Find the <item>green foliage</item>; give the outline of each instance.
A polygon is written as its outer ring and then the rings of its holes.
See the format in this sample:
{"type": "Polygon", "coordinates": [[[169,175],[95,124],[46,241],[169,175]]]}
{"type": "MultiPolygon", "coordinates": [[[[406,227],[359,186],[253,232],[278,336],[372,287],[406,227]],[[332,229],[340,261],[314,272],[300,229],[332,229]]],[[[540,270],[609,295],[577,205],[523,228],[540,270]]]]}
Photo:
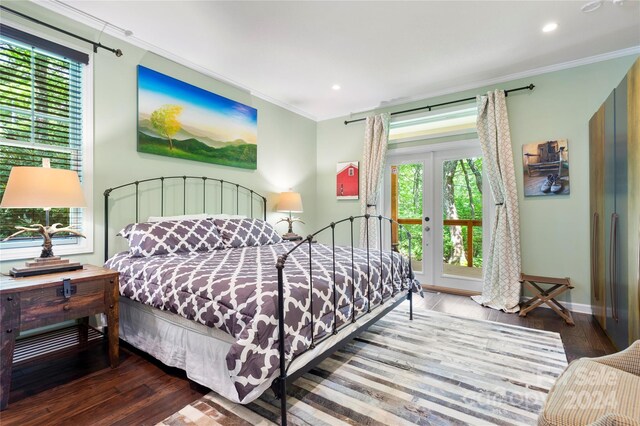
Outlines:
{"type": "MultiPolygon", "coordinates": [[[[403,164],[398,166],[398,218],[409,219],[420,219],[423,215],[423,165],[421,164],[403,164]]],[[[400,227],[398,231],[399,249],[402,253],[408,255],[409,247],[409,240],[406,234],[407,230],[411,235],[411,252],[412,258],[418,261],[422,260],[423,254],[423,240],[422,236],[421,225],[404,225],[404,228],[400,227]]]]}
{"type": "MultiPolygon", "coordinates": [[[[445,195],[444,200],[451,199],[457,212],[456,217],[447,217],[446,212],[454,209],[443,208],[443,219],[482,219],[482,158],[470,158],[472,159],[454,160],[456,164],[449,164],[448,170],[452,172],[452,198],[445,195]]],[[[423,219],[423,164],[403,164],[398,166],[398,217],[406,219],[423,219]]],[[[422,225],[405,225],[404,229],[411,233],[411,250],[412,258],[419,261],[423,256],[422,225]]],[[[482,268],[482,226],[473,226],[473,266],[482,268]]],[[[449,226],[445,226],[443,230],[443,261],[451,264],[453,245],[449,226]]],[[[409,240],[401,226],[398,233],[400,251],[406,255],[409,250],[409,240]]],[[[463,249],[466,250],[467,236],[467,226],[460,227],[463,249]]]]}
{"type": "MultiPolygon", "coordinates": [[[[2,94],[0,98],[0,138],[4,141],[11,141],[12,145],[0,144],[0,198],[3,196],[11,168],[15,166],[42,166],[42,158],[49,158],[53,168],[74,169],[77,160],[71,153],[48,150],[46,146],[59,147],[75,147],[74,143],[79,139],[81,115],[79,110],[80,102],[80,65],[56,58],[18,46],[5,40],[0,40],[0,86],[2,94]],[[29,148],[30,143],[40,144],[39,148],[29,148]]],[[[16,232],[14,225],[25,226],[38,223],[45,224],[45,212],[41,209],[0,209],[0,240],[16,232]]],[[[70,209],[52,209],[50,213],[50,223],[60,222],[66,225],[70,222],[70,209]]],[[[31,239],[40,241],[42,237],[31,234],[22,234],[18,239],[31,239]]]]}
{"type": "MultiPolygon", "coordinates": [[[[482,158],[471,158],[473,159],[454,160],[456,165],[452,165],[453,175],[453,198],[457,217],[447,217],[447,208],[443,205],[443,220],[448,219],[482,219],[482,158]]],[[[482,267],[482,227],[473,227],[473,265],[476,267],[482,267]]],[[[452,254],[454,249],[449,225],[443,228],[443,261],[447,263],[451,263],[452,254]]],[[[462,240],[463,250],[466,250],[467,240],[467,226],[459,226],[462,236],[462,240]]]]}
{"type": "Polygon", "coordinates": [[[255,169],[257,162],[257,146],[254,144],[231,145],[220,148],[213,148],[195,139],[177,140],[173,141],[173,149],[170,149],[166,139],[153,137],[142,132],[138,132],[138,151],[148,153],[204,162],[249,169],[255,169]]]}

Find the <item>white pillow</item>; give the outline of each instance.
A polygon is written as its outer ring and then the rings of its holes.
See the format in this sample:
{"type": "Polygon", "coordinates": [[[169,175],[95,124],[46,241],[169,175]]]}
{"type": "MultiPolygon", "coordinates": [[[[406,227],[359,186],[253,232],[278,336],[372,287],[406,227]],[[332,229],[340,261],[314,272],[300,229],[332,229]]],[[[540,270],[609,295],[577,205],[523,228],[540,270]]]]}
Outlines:
{"type": "Polygon", "coordinates": [[[148,222],[174,221],[179,220],[195,220],[212,218],[212,215],[205,213],[199,214],[178,215],[174,216],[151,216],[148,218],[148,222]]]}
{"type": "Polygon", "coordinates": [[[207,216],[208,218],[224,220],[231,219],[245,219],[248,217],[244,215],[239,215],[219,214],[212,214],[214,215],[209,215],[207,216]]]}

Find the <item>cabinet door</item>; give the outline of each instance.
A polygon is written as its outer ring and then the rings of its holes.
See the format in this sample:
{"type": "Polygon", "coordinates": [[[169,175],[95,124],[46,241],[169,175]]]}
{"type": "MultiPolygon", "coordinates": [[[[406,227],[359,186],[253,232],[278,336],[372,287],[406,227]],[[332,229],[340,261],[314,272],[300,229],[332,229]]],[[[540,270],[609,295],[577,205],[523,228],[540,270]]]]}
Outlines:
{"type": "Polygon", "coordinates": [[[627,248],[628,230],[628,190],[627,163],[628,149],[627,126],[627,81],[626,77],[614,91],[614,127],[613,164],[614,168],[612,176],[614,180],[610,188],[613,190],[614,200],[614,209],[610,221],[610,237],[609,241],[610,249],[608,259],[610,263],[609,272],[609,290],[611,298],[611,317],[607,317],[607,332],[614,343],[619,349],[627,348],[628,344],[628,252],[627,248]]]}
{"type": "Polygon", "coordinates": [[[612,218],[615,213],[615,91],[605,100],[604,139],[604,160],[603,203],[604,213],[602,219],[604,230],[604,237],[603,241],[604,247],[605,271],[606,313],[606,328],[615,326],[612,323],[613,319],[612,288],[611,278],[612,276],[611,264],[612,252],[612,218]]]}
{"type": "Polygon", "coordinates": [[[628,281],[630,286],[629,293],[629,312],[630,342],[640,338],[640,59],[638,59],[627,75],[627,95],[628,109],[627,113],[628,145],[628,160],[627,158],[629,191],[628,200],[628,223],[629,229],[628,234],[628,281]]]}
{"type": "Polygon", "coordinates": [[[605,107],[604,103],[589,121],[589,137],[590,145],[589,149],[590,201],[590,243],[591,303],[593,315],[604,330],[606,326],[605,319],[605,302],[606,298],[605,285],[605,236],[604,231],[606,219],[604,215],[604,148],[605,138],[604,134],[605,118],[605,107]]]}

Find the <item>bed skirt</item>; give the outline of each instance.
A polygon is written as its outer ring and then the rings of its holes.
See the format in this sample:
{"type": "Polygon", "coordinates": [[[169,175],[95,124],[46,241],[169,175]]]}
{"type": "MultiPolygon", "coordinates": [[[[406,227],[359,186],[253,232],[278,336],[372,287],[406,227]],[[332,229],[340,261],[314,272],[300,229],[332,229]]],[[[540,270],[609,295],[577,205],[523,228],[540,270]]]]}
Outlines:
{"type": "MultiPolygon", "coordinates": [[[[214,391],[232,402],[246,404],[258,398],[278,375],[280,371],[276,371],[272,378],[253,390],[241,401],[227,369],[226,356],[235,339],[223,331],[205,326],[172,313],[154,308],[121,296],[119,310],[120,338],[135,347],[151,355],[166,365],[184,370],[188,378],[214,391]]],[[[288,370],[289,375],[308,363],[315,357],[373,319],[376,315],[372,313],[359,319],[354,323],[342,329],[340,333],[323,341],[314,348],[295,359],[288,370]]],[[[403,292],[385,302],[385,305],[407,296],[403,292]]]]}

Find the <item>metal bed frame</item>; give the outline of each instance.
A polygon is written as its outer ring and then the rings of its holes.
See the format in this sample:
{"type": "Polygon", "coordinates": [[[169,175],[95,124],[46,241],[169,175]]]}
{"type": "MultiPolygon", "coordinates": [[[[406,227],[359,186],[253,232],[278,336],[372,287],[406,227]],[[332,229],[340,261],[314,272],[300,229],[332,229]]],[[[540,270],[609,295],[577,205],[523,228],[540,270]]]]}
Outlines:
{"type": "Polygon", "coordinates": [[[178,181],[182,180],[183,198],[183,214],[187,214],[187,182],[202,182],[202,201],[203,209],[202,213],[212,213],[211,211],[207,212],[207,202],[206,193],[208,181],[220,188],[219,209],[219,213],[224,213],[224,188],[230,188],[232,197],[235,189],[235,213],[239,214],[240,202],[240,193],[243,192],[250,196],[249,216],[254,218],[254,200],[262,204],[262,219],[266,221],[266,198],[253,190],[242,185],[221,179],[202,176],[184,176],[163,176],[139,180],[131,182],[107,189],[103,192],[104,198],[104,260],[107,261],[109,254],[109,198],[112,192],[118,190],[129,187],[135,187],[135,222],[139,222],[139,204],[141,185],[150,183],[160,181],[160,215],[164,216],[165,181],[178,181]]]}
{"type": "MultiPolygon", "coordinates": [[[[395,225],[408,238],[408,270],[410,281],[414,278],[411,262],[411,235],[407,228],[390,217],[366,215],[353,216],[331,223],[305,238],[277,259],[278,296],[279,375],[272,384],[273,391],[280,400],[281,424],[287,425],[287,383],[292,382],[314,368],[325,359],[348,344],[352,340],[405,300],[404,296],[385,304],[384,294],[382,237],[377,248],[371,249],[369,245],[369,229],[371,221],[377,221],[380,236],[382,236],[383,223],[387,223],[392,231],[395,225]],[[308,246],[309,260],[309,282],[311,329],[311,343],[309,347],[294,356],[287,366],[286,360],[285,341],[286,336],[284,302],[285,268],[288,256],[296,250],[301,250],[308,246]],[[317,340],[314,334],[313,299],[313,270],[312,245],[316,236],[330,230],[333,259],[332,279],[333,295],[333,331],[317,340]],[[335,238],[337,225],[348,224],[350,232],[351,264],[351,319],[338,328],[337,323],[335,238]],[[364,221],[366,233],[367,283],[367,310],[357,318],[355,309],[354,224],[356,220],[364,221]],[[375,316],[314,358],[292,374],[288,374],[289,368],[294,360],[328,338],[336,335],[346,327],[375,311],[375,316]],[[377,254],[380,260],[379,271],[380,282],[376,289],[371,287],[371,257],[377,254]],[[380,294],[380,303],[372,309],[371,305],[372,291],[380,294]]],[[[250,196],[249,216],[254,218],[254,198],[262,207],[262,219],[266,221],[266,198],[254,191],[242,185],[216,178],[189,176],[169,176],[143,179],[104,190],[104,203],[105,225],[104,232],[105,262],[109,255],[109,201],[112,191],[135,186],[135,221],[139,219],[139,202],[141,185],[150,182],[160,181],[160,214],[164,215],[165,180],[182,180],[183,200],[183,214],[187,213],[187,182],[200,181],[203,187],[202,196],[203,213],[207,213],[206,194],[206,186],[209,181],[220,188],[219,209],[220,213],[224,213],[224,185],[232,190],[232,199],[235,189],[235,214],[239,213],[240,191],[244,192],[250,196]]],[[[391,283],[391,294],[386,301],[393,300],[399,293],[407,292],[406,298],[409,302],[409,319],[413,321],[413,301],[411,284],[406,285],[402,279],[400,290],[396,291],[394,286],[395,270],[393,259],[394,247],[389,250],[390,255],[389,276],[391,283]]],[[[400,256],[401,270],[404,270],[404,257],[400,256]]]]}

